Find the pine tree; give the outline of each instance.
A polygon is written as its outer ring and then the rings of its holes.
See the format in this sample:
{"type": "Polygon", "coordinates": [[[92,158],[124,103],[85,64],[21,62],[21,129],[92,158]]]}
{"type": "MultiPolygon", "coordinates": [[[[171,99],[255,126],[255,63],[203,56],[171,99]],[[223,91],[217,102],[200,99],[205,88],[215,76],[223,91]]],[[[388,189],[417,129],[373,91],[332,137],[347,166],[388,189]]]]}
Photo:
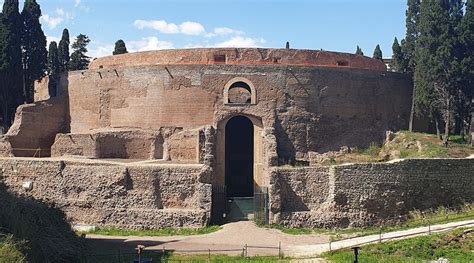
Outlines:
{"type": "Polygon", "coordinates": [[[113,55],[116,55],[128,53],[125,43],[123,40],[118,40],[115,44],[115,48],[113,52],[113,55]]]}
{"type": "Polygon", "coordinates": [[[21,34],[23,26],[18,7],[18,0],[4,0],[3,12],[0,18],[0,105],[2,113],[3,127],[8,129],[12,121],[17,106],[24,102],[23,90],[22,73],[21,34]]]}
{"type": "Polygon", "coordinates": [[[86,56],[87,51],[87,45],[89,44],[90,40],[86,35],[80,34],[79,34],[76,39],[74,43],[72,45],[73,52],[71,55],[71,57],[69,65],[69,69],[72,70],[82,70],[87,69],[90,61],[90,57],[86,56]]]}
{"type": "Polygon", "coordinates": [[[415,67],[415,51],[417,39],[420,33],[418,28],[418,24],[420,15],[420,0],[407,0],[406,22],[406,36],[402,48],[404,56],[405,61],[401,64],[404,68],[401,71],[406,72],[413,74],[415,67]]]}
{"type": "Polygon", "coordinates": [[[287,41],[285,47],[286,49],[290,49],[290,45],[289,41],[287,41]]]}
{"type": "Polygon", "coordinates": [[[393,55],[392,56],[392,60],[390,66],[393,71],[398,72],[403,72],[404,53],[403,55],[403,53],[400,45],[397,38],[395,36],[394,42],[392,46],[392,51],[393,55]]]}
{"type": "Polygon", "coordinates": [[[58,50],[58,48],[56,42],[52,41],[49,46],[48,55],[48,69],[49,81],[48,86],[49,96],[54,98],[57,94],[57,88],[59,81],[59,75],[61,71],[61,67],[59,59],[58,50]]]}
{"type": "Polygon", "coordinates": [[[61,72],[66,72],[68,69],[70,58],[69,49],[70,41],[69,32],[67,28],[65,28],[62,33],[62,37],[59,43],[58,48],[58,57],[60,65],[60,68],[61,72]]]}
{"type": "Polygon", "coordinates": [[[364,54],[362,50],[358,45],[355,53],[357,55],[363,56],[364,54]]]}
{"type": "Polygon", "coordinates": [[[375,49],[373,54],[373,58],[378,60],[383,61],[383,57],[382,52],[379,45],[377,44],[376,48],[375,49]]]}
{"type": "Polygon", "coordinates": [[[25,90],[26,102],[30,103],[34,101],[34,81],[42,78],[45,74],[47,61],[46,38],[40,24],[39,19],[41,15],[40,7],[36,2],[36,0],[26,0],[21,15],[24,25],[22,37],[23,63],[25,82],[25,90]]]}

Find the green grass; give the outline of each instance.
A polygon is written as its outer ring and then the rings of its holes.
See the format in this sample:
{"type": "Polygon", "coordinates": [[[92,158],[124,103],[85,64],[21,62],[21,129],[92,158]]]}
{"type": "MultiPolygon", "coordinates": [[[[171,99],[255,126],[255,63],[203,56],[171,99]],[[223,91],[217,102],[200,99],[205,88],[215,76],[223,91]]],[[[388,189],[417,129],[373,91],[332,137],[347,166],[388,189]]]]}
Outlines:
{"type": "MultiPolygon", "coordinates": [[[[474,232],[474,228],[468,229],[458,229],[448,233],[434,234],[427,236],[416,237],[403,240],[368,245],[361,247],[359,254],[359,263],[377,262],[381,263],[412,262],[426,262],[430,260],[435,260],[441,258],[445,258],[452,262],[474,262],[474,232]]],[[[353,262],[354,256],[352,249],[344,249],[336,251],[324,253],[321,255],[332,262],[353,262]]]]}
{"type": "MultiPolygon", "coordinates": [[[[245,258],[241,256],[213,255],[211,255],[210,260],[208,254],[189,254],[191,255],[178,254],[166,253],[164,257],[160,252],[144,251],[141,257],[143,259],[151,259],[155,262],[168,262],[166,263],[178,262],[182,263],[189,262],[203,263],[208,262],[224,263],[225,262],[237,262],[235,263],[243,262],[267,263],[274,262],[283,262],[281,263],[291,262],[287,259],[280,259],[277,257],[249,257],[245,258]]],[[[122,254],[120,255],[102,255],[90,256],[83,260],[85,262],[106,263],[111,262],[131,262],[139,258],[134,254],[128,254],[126,255],[122,254]]]]}
{"type": "Polygon", "coordinates": [[[129,230],[110,227],[100,228],[94,231],[80,232],[78,234],[91,234],[113,236],[178,236],[199,235],[211,233],[219,230],[222,228],[219,226],[209,226],[202,228],[167,228],[155,230],[129,230]]]}
{"type": "Polygon", "coordinates": [[[434,210],[426,211],[422,212],[417,210],[410,212],[406,221],[398,224],[383,226],[377,226],[361,228],[341,228],[331,229],[309,228],[290,228],[279,225],[264,226],[267,227],[278,229],[285,233],[294,235],[309,234],[321,234],[330,235],[333,240],[338,240],[350,237],[371,235],[372,234],[377,234],[381,231],[385,233],[395,231],[408,229],[417,227],[426,226],[429,224],[439,224],[474,219],[474,204],[466,204],[454,210],[447,209],[443,207],[440,207],[434,210]]]}
{"type": "Polygon", "coordinates": [[[10,235],[1,235],[0,233],[0,263],[7,262],[26,262],[26,258],[22,251],[25,247],[25,243],[16,240],[10,235]]]}

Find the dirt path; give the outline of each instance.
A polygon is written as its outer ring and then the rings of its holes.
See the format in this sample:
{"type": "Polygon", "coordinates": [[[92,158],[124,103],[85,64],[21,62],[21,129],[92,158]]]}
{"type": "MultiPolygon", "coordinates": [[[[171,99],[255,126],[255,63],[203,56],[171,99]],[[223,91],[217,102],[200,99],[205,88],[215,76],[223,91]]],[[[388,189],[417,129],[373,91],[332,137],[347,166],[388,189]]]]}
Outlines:
{"type": "MultiPolygon", "coordinates": [[[[428,234],[428,227],[421,227],[408,230],[399,231],[388,233],[381,235],[373,235],[362,237],[348,239],[329,243],[329,236],[316,234],[306,235],[292,235],[283,233],[279,230],[262,228],[256,226],[253,222],[247,221],[225,224],[222,230],[212,233],[203,235],[191,236],[147,237],[120,237],[93,235],[86,235],[92,251],[96,254],[116,253],[118,250],[132,252],[135,247],[139,244],[145,245],[147,250],[160,250],[164,248],[168,250],[174,250],[177,252],[196,253],[200,250],[205,254],[208,249],[215,250],[225,250],[218,253],[233,255],[240,255],[247,244],[247,256],[277,256],[279,251],[279,244],[281,244],[281,251],[285,256],[294,257],[309,257],[317,255],[330,249],[337,249],[350,247],[369,243],[378,242],[382,237],[382,241],[412,237],[417,235],[428,234]]],[[[474,226],[474,220],[469,220],[439,225],[435,225],[430,227],[431,232],[443,231],[464,226],[474,226]]],[[[219,252],[211,252],[214,254],[219,252]]]]}

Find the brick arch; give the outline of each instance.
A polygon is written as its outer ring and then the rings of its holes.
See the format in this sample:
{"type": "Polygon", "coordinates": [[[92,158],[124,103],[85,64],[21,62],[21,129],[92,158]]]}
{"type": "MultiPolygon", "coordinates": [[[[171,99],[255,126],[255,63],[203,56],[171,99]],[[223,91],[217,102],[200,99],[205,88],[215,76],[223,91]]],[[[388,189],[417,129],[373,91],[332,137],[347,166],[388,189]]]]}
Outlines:
{"type": "Polygon", "coordinates": [[[250,89],[251,95],[250,105],[254,105],[257,104],[257,100],[256,91],[255,87],[251,81],[245,78],[241,77],[237,77],[228,81],[224,87],[223,95],[224,99],[224,105],[228,105],[233,103],[229,103],[229,90],[233,84],[234,84],[238,82],[242,82],[248,85],[250,89]]]}

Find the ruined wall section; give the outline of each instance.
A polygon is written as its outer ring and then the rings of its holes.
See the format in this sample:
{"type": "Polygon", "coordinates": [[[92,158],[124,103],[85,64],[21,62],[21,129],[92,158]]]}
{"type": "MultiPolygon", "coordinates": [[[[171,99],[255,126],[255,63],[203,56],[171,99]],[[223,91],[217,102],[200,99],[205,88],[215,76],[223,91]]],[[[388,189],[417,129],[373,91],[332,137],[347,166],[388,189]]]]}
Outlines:
{"type": "Polygon", "coordinates": [[[271,175],[270,202],[271,222],[294,227],[334,227],[365,226],[384,223],[395,220],[400,215],[406,215],[409,211],[418,210],[425,210],[442,206],[455,207],[474,201],[474,173],[474,159],[408,159],[390,163],[376,163],[341,165],[328,168],[304,168],[290,169],[276,168],[271,175]],[[307,186],[302,191],[302,185],[307,186]]]}
{"type": "Polygon", "coordinates": [[[65,97],[57,97],[48,100],[36,102],[32,104],[28,104],[20,105],[17,109],[14,122],[0,144],[4,144],[0,148],[0,156],[35,157],[43,157],[50,156],[51,152],[51,147],[54,141],[56,134],[67,130],[66,117],[67,119],[67,102],[65,97]],[[11,152],[7,149],[10,148],[11,152]]]}
{"type": "Polygon", "coordinates": [[[202,171],[206,169],[201,165],[119,165],[106,162],[78,161],[60,161],[29,159],[7,159],[0,159],[0,177],[9,186],[11,190],[22,195],[30,196],[48,203],[54,204],[65,212],[68,217],[72,219],[74,224],[79,224],[138,229],[142,228],[185,227],[202,227],[208,223],[210,211],[211,187],[202,171]],[[32,187],[28,190],[21,186],[25,184],[32,187]]]}

